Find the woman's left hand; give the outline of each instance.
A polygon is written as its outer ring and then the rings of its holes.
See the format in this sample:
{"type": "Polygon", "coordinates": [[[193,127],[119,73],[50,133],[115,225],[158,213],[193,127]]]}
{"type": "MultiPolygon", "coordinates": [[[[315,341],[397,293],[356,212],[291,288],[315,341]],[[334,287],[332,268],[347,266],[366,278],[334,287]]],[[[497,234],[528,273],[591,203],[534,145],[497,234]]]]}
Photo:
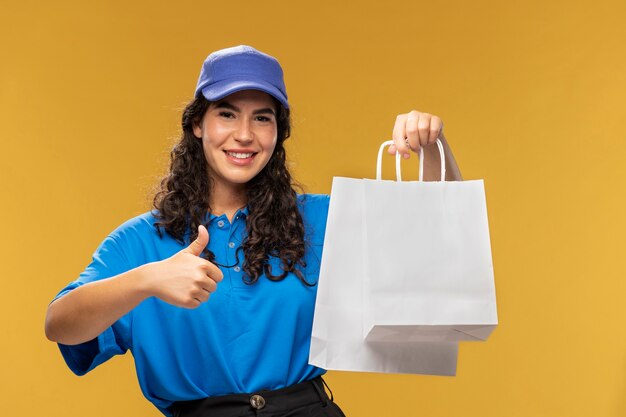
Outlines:
{"type": "Polygon", "coordinates": [[[442,120],[437,116],[428,113],[424,113],[413,110],[406,114],[401,114],[397,116],[393,131],[393,137],[394,144],[387,149],[390,154],[395,154],[396,150],[405,158],[410,158],[410,151],[419,152],[420,148],[435,142],[437,138],[441,135],[443,128],[442,120]]]}

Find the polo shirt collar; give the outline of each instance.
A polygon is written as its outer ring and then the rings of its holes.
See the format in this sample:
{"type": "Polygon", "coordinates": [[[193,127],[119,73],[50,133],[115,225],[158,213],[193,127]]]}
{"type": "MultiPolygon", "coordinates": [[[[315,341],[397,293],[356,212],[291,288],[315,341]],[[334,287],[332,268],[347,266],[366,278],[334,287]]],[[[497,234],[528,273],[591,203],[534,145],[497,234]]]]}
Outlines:
{"type": "MultiPolygon", "coordinates": [[[[249,213],[249,209],[246,205],[244,208],[238,209],[233,218],[235,220],[239,218],[245,219],[249,213]]],[[[209,212],[209,216],[208,221],[210,223],[217,219],[226,216],[223,214],[219,216],[209,212]]],[[[205,223],[207,219],[205,215],[205,223]]]]}

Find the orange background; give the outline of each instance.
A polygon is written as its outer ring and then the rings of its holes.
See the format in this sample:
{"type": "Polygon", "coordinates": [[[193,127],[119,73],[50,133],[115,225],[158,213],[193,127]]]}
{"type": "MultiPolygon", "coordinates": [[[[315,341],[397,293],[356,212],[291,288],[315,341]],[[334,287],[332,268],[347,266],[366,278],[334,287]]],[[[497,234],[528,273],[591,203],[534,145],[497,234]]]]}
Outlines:
{"type": "Polygon", "coordinates": [[[623,124],[626,92],[626,5],[623,1],[431,2],[247,2],[78,1],[34,2],[2,2],[0,21],[0,139],[2,291],[0,306],[0,394],[3,415],[90,416],[160,416],[159,412],[143,398],[135,378],[131,355],[116,358],[84,377],[75,377],[65,366],[56,346],[44,339],[43,324],[47,304],[60,288],[79,274],[102,239],[121,222],[148,209],[152,188],[167,166],[169,150],[178,136],[181,110],[191,98],[202,61],[213,50],[245,43],[278,57],[284,67],[295,128],[288,148],[295,176],[313,192],[329,192],[332,176],[373,177],[377,144],[390,137],[395,115],[417,109],[442,116],[447,137],[466,179],[485,179],[500,323],[488,342],[461,344],[457,377],[329,372],[327,380],[348,416],[406,415],[441,416],[626,416],[626,289],[625,234],[626,128],[623,124]]]}

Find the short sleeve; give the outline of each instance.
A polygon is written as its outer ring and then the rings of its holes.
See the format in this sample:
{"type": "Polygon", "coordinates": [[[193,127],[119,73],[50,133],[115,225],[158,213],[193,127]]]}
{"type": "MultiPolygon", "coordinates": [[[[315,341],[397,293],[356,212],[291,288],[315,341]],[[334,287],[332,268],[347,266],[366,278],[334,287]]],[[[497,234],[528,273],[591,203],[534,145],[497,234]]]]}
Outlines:
{"type": "MultiPolygon", "coordinates": [[[[130,347],[130,339],[131,312],[122,317],[93,340],[76,345],[66,345],[59,343],[58,345],[65,361],[70,369],[77,375],[83,375],[115,355],[125,353],[130,347]]],[[[131,269],[119,242],[115,236],[109,235],[100,245],[93,254],[92,261],[76,280],[70,283],[58,293],[53,301],[61,297],[82,285],[95,281],[111,277],[127,271],[131,269]]]]}
{"type": "Polygon", "coordinates": [[[305,240],[313,245],[322,245],[324,240],[325,231],[330,201],[330,196],[323,194],[302,194],[298,196],[298,201],[303,218],[305,229],[305,240]]]}

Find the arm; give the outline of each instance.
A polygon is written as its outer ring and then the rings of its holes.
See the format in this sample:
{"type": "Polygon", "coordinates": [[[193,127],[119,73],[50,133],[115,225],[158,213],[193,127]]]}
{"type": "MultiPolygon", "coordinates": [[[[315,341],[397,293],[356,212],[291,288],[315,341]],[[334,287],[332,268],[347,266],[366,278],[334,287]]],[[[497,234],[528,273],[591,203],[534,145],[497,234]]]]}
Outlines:
{"type": "Polygon", "coordinates": [[[219,268],[200,256],[209,239],[208,232],[204,226],[200,226],[198,238],[186,248],[165,260],[146,264],[110,278],[89,282],[74,289],[56,300],[49,305],[45,322],[45,333],[49,340],[68,345],[74,345],[92,340],[148,297],[155,296],[166,302],[180,307],[193,308],[208,300],[210,293],[216,290],[218,282],[224,278],[219,268]]]}
{"type": "MultiPolygon", "coordinates": [[[[424,181],[440,181],[440,159],[439,150],[436,144],[430,144],[424,147],[424,181]]],[[[445,180],[450,181],[462,181],[462,175],[449,145],[442,131],[439,138],[443,146],[445,158],[446,169],[445,180]]]]}
{"type": "Polygon", "coordinates": [[[114,277],[88,283],[76,288],[53,302],[49,305],[45,321],[45,332],[48,339],[62,344],[73,345],[88,341],[96,337],[150,295],[145,284],[148,275],[149,263],[114,277]]]}

